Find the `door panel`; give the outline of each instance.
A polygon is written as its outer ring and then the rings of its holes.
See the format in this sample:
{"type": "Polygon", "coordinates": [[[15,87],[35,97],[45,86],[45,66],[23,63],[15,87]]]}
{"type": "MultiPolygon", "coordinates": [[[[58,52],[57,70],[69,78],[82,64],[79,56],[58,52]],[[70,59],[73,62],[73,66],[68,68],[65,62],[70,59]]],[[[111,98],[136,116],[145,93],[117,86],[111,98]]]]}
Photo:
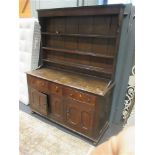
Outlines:
{"type": "Polygon", "coordinates": [[[70,99],[65,99],[66,115],[66,123],[75,129],[81,132],[82,133],[88,134],[90,135],[92,131],[94,116],[94,107],[90,106],[85,103],[70,99]]]}
{"type": "Polygon", "coordinates": [[[47,95],[39,92],[36,90],[32,88],[30,88],[30,105],[32,109],[40,113],[40,114],[47,115],[48,110],[47,95]]]}
{"type": "Polygon", "coordinates": [[[91,127],[92,122],[91,124],[92,121],[92,118],[91,113],[84,111],[82,111],[81,114],[81,125],[82,129],[87,130],[89,130],[91,127]]]}
{"type": "Polygon", "coordinates": [[[55,118],[59,120],[63,120],[63,101],[62,100],[59,96],[53,95],[51,97],[51,110],[52,114],[55,118]]]}
{"type": "Polygon", "coordinates": [[[67,121],[71,124],[75,126],[79,124],[79,118],[77,117],[78,115],[78,109],[76,107],[68,106],[67,109],[66,113],[67,111],[67,121]]]}

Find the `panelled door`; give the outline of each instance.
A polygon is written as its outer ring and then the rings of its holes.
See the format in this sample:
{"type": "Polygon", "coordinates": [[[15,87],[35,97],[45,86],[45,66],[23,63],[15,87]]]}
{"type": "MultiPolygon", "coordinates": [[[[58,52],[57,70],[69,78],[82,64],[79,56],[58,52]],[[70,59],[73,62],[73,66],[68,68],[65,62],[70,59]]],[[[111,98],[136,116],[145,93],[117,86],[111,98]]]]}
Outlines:
{"type": "Polygon", "coordinates": [[[33,110],[37,112],[38,112],[43,115],[47,115],[48,111],[48,104],[47,95],[36,90],[37,89],[30,88],[30,106],[32,109],[33,110]]]}
{"type": "Polygon", "coordinates": [[[94,117],[94,111],[92,110],[93,108],[89,105],[88,105],[85,103],[70,99],[66,99],[64,100],[65,104],[66,117],[66,123],[71,127],[81,132],[86,134],[91,135],[93,125],[94,117]]]}
{"type": "Polygon", "coordinates": [[[72,127],[76,129],[80,129],[80,115],[79,106],[77,102],[73,102],[72,100],[66,99],[64,101],[66,107],[65,111],[66,117],[66,123],[70,125],[72,127]]]}
{"type": "Polygon", "coordinates": [[[56,117],[54,118],[61,121],[62,119],[63,121],[63,108],[64,110],[63,105],[63,101],[61,97],[56,95],[51,95],[50,99],[50,103],[51,107],[50,110],[53,117],[56,117]]]}

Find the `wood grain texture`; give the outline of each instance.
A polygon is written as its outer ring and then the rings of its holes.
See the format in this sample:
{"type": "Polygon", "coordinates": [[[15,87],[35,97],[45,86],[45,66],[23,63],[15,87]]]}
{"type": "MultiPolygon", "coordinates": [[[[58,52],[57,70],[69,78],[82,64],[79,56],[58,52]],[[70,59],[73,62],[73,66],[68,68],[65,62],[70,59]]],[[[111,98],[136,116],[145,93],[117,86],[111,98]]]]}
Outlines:
{"type": "MultiPolygon", "coordinates": [[[[33,86],[35,88],[41,90],[45,92],[45,89],[47,90],[47,83],[45,87],[46,80],[54,82],[58,84],[68,86],[72,88],[74,88],[85,91],[85,92],[89,92],[98,95],[102,95],[106,89],[107,85],[108,85],[108,81],[106,81],[102,79],[92,77],[88,76],[79,75],[74,73],[71,73],[63,71],[56,70],[54,69],[42,68],[40,69],[28,72],[26,73],[29,75],[33,75],[30,77],[28,77],[30,80],[29,84],[33,86]],[[43,89],[40,84],[42,81],[42,85],[44,85],[43,89]],[[36,85],[37,82],[37,87],[36,85]],[[32,81],[34,82],[31,82],[32,81]]],[[[58,87],[60,87],[59,85],[58,87]]]]}

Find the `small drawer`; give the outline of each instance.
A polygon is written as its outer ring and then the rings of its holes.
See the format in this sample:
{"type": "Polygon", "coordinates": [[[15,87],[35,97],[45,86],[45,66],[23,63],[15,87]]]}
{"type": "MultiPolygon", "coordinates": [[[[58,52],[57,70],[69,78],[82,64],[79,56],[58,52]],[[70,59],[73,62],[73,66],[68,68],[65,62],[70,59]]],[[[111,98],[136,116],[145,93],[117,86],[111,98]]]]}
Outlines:
{"type": "Polygon", "coordinates": [[[44,92],[48,92],[48,81],[42,80],[44,79],[38,79],[40,78],[30,76],[29,79],[29,83],[31,87],[37,89],[39,91],[44,92]]]}
{"type": "Polygon", "coordinates": [[[64,95],[71,98],[75,99],[79,101],[85,102],[89,104],[95,105],[96,99],[96,97],[92,95],[79,91],[75,90],[76,89],[66,88],[64,92],[64,95]]]}
{"type": "Polygon", "coordinates": [[[88,103],[94,105],[95,103],[95,96],[90,95],[86,93],[80,92],[76,92],[75,99],[76,99],[80,101],[88,103]]]}
{"type": "Polygon", "coordinates": [[[61,86],[57,84],[51,83],[50,86],[50,92],[54,94],[62,96],[62,86],[61,86]]]}
{"type": "Polygon", "coordinates": [[[69,88],[65,88],[63,94],[64,92],[64,95],[71,98],[75,98],[75,91],[73,89],[69,88]]]}

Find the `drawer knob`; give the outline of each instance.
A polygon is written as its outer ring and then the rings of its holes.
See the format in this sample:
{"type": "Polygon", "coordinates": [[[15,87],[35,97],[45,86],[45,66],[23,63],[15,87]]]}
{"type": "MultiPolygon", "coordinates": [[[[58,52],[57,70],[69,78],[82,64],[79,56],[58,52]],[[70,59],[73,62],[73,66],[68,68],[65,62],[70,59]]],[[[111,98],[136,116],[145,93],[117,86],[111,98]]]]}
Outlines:
{"type": "Polygon", "coordinates": [[[80,97],[82,97],[81,93],[79,96],[80,97]]]}
{"type": "Polygon", "coordinates": [[[57,93],[59,89],[58,90],[58,86],[55,87],[56,91],[57,93]]]}
{"type": "Polygon", "coordinates": [[[74,94],[70,94],[71,98],[73,95],[74,94]]]}

